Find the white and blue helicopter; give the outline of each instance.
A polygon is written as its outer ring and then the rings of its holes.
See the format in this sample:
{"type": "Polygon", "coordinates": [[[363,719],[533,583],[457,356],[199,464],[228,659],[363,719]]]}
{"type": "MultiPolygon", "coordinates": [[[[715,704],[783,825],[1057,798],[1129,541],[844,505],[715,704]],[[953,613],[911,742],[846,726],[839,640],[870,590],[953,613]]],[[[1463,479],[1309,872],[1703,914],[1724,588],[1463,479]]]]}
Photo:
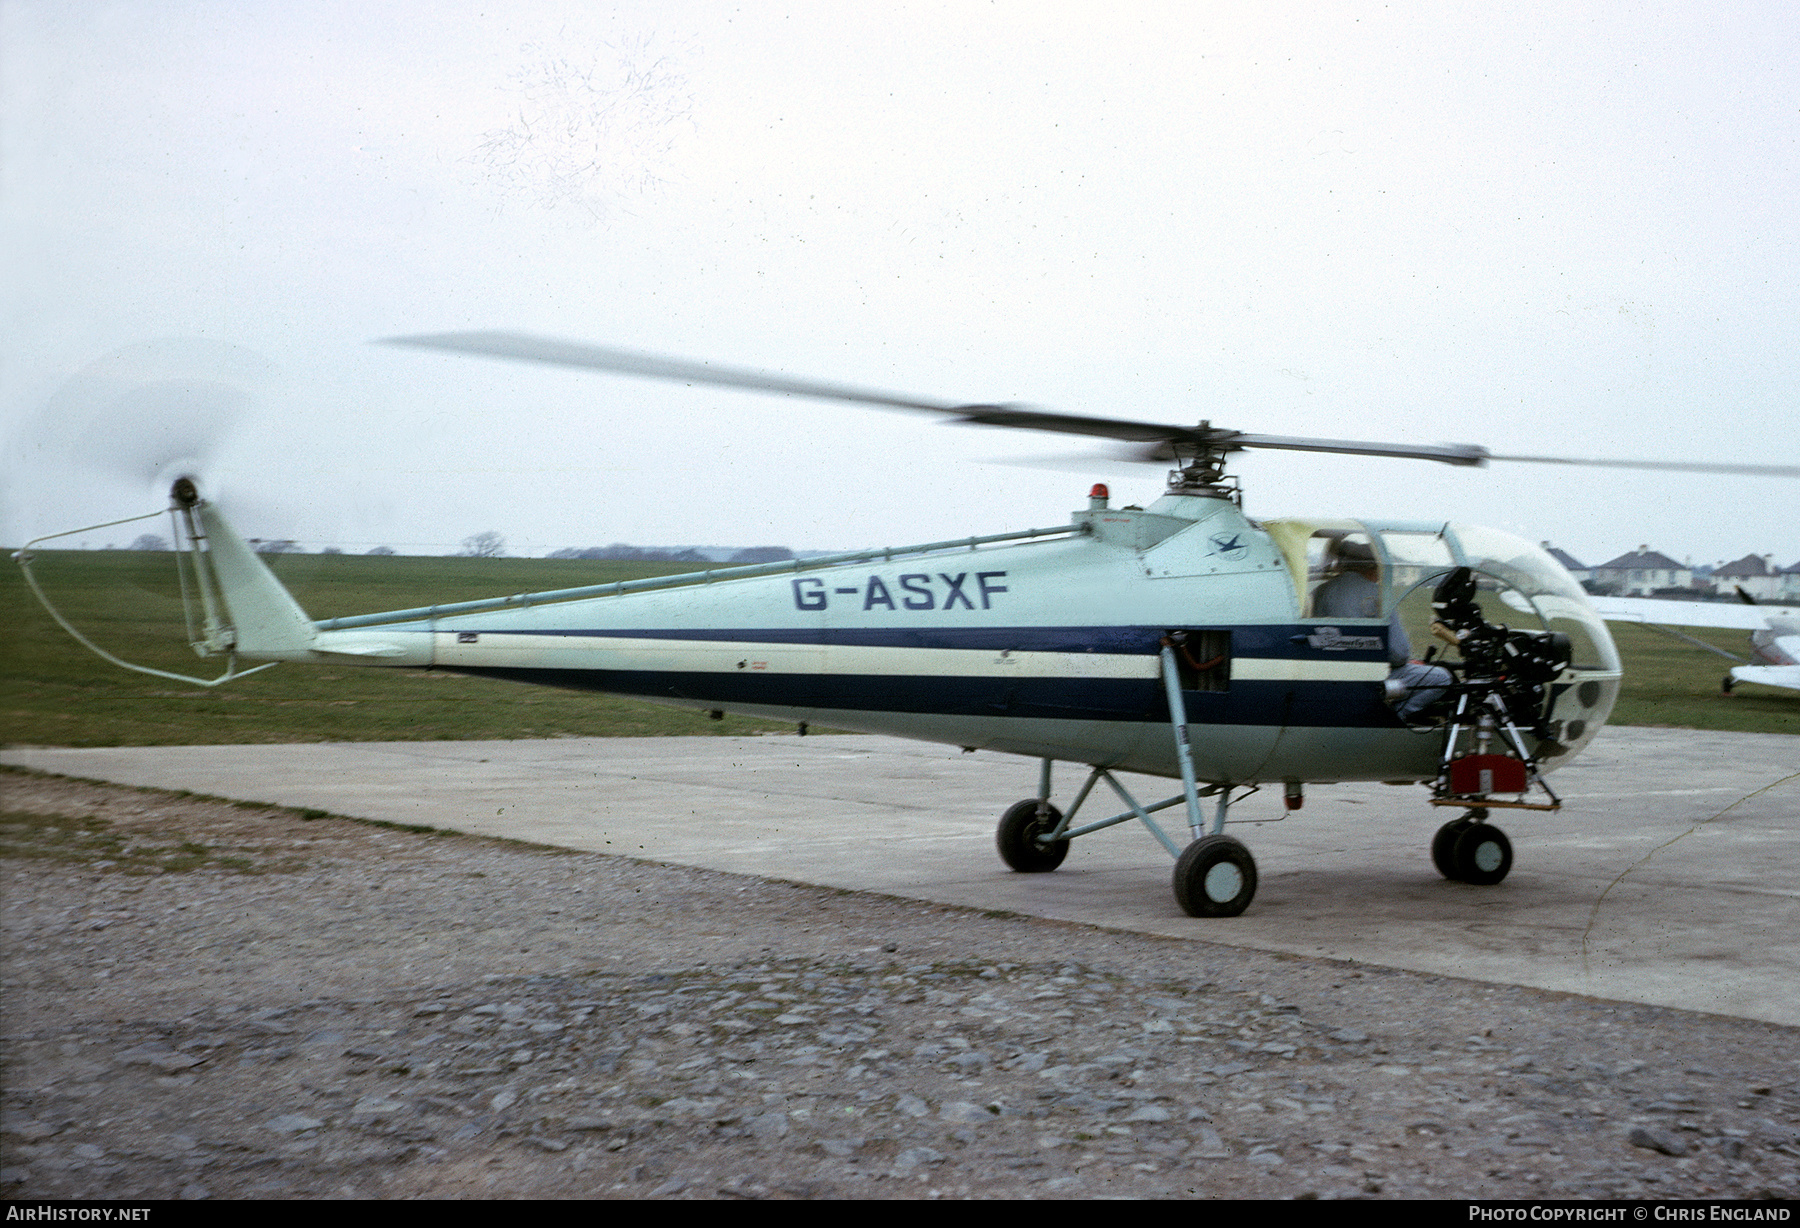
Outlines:
{"type": "Polygon", "coordinates": [[[1498,456],[1474,445],[1412,446],[1284,437],[1071,415],[1023,406],[954,404],[515,334],[463,333],[393,339],[397,344],[945,415],[959,422],[1094,436],[1131,445],[1135,459],[1172,464],[1165,493],[1148,507],[1115,507],[1101,485],[1065,525],[317,621],[309,617],[191,479],[177,480],[171,493],[190,587],[200,607],[192,642],[200,655],[244,659],[443,670],[651,699],[665,703],[1018,754],[1041,761],[1035,793],[1005,811],[996,833],[999,855],[1016,872],[1054,871],[1074,840],[1132,820],[1143,823],[1174,859],[1174,897],[1190,916],[1235,916],[1252,902],[1258,874],[1249,848],[1223,831],[1231,805],[1264,786],[1281,786],[1289,809],[1301,807],[1305,785],[1369,780],[1425,785],[1431,805],[1460,811],[1431,840],[1432,861],[1446,878],[1490,886],[1507,877],[1513,853],[1491,810],[1559,808],[1547,774],[1579,753],[1606,721],[1620,685],[1620,660],[1604,623],[1575,581],[1541,548],[1504,532],[1455,523],[1246,518],[1227,459],[1250,448],[1412,458],[1469,466],[1512,460],[1800,476],[1796,468],[1498,456]],[[1172,797],[1142,802],[1117,777],[1123,771],[1181,780],[1172,797]],[[1086,770],[1066,809],[1053,804],[1053,766],[1060,761],[1086,770]],[[1123,808],[1089,818],[1090,797],[1103,784],[1123,808]],[[1153,816],[1172,809],[1185,818],[1187,840],[1172,836],[1153,816]]]}

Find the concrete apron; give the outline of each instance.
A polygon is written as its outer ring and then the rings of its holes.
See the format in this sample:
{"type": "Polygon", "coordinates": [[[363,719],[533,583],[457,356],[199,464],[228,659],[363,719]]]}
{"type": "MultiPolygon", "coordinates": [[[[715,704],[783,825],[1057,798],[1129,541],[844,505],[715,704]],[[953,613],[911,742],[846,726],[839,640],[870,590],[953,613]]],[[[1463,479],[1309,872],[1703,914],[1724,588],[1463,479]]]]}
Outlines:
{"type": "MultiPolygon", "coordinates": [[[[867,736],[603,739],[4,750],[0,761],[66,775],[259,801],[985,909],[1800,1025],[1800,737],[1612,727],[1578,760],[1551,778],[1567,804],[1560,813],[1493,812],[1514,843],[1515,867],[1500,887],[1475,887],[1443,880],[1431,866],[1427,845],[1438,825],[1461,812],[1427,806],[1423,789],[1358,784],[1314,787],[1302,810],[1282,821],[1281,789],[1271,788],[1233,809],[1231,829],[1257,856],[1261,887],[1247,914],[1234,919],[1194,920],[1181,914],[1170,893],[1171,859],[1137,822],[1077,840],[1060,871],[1029,875],[1007,871],[993,850],[993,828],[1006,805],[1036,793],[1036,761],[867,736]]],[[[1178,792],[1178,783],[1130,776],[1126,785],[1146,804],[1178,792]]],[[[1054,799],[1066,806],[1084,774],[1059,764],[1054,799]]],[[[1101,785],[1082,811],[1091,820],[1123,809],[1101,785]]],[[[1178,844],[1187,843],[1182,809],[1157,815],[1178,844]]]]}

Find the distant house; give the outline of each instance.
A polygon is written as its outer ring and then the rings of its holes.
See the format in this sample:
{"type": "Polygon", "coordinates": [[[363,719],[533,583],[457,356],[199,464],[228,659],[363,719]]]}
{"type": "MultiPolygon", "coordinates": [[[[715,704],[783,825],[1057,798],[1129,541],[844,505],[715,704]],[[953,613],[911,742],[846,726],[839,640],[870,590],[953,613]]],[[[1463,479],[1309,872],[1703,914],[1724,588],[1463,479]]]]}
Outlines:
{"type": "Polygon", "coordinates": [[[1777,600],[1784,596],[1789,576],[1773,563],[1773,557],[1750,554],[1740,559],[1715,568],[1711,576],[1720,593],[1730,595],[1740,588],[1757,600],[1777,600]]]}
{"type": "Polygon", "coordinates": [[[1591,569],[1577,560],[1571,555],[1547,542],[1542,542],[1543,549],[1579,583],[1585,583],[1591,579],[1591,569]]]}
{"type": "Polygon", "coordinates": [[[1638,550],[1591,568],[1591,585],[1594,590],[1624,596],[1646,596],[1660,589],[1690,588],[1694,578],[1691,568],[1641,544],[1638,550]]]}

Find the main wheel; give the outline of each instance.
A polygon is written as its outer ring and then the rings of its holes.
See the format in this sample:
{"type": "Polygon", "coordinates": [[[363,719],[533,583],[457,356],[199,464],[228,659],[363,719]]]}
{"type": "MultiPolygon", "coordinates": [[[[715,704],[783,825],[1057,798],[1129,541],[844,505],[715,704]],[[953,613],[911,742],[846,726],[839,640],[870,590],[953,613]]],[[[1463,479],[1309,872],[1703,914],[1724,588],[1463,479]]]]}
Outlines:
{"type": "Polygon", "coordinates": [[[1234,837],[1217,834],[1203,837],[1189,845],[1176,864],[1173,877],[1173,888],[1176,901],[1187,915],[1198,917],[1223,917],[1240,915],[1248,906],[1256,893],[1258,877],[1254,860],[1247,848],[1234,837]]]}
{"type": "Polygon", "coordinates": [[[1039,842],[1038,837],[1051,831],[1061,822],[1061,813],[1053,806],[1047,806],[1043,817],[1039,818],[1039,803],[1037,799],[1026,799],[1015,804],[1004,813],[996,832],[996,845],[1001,858],[1014,871],[1028,873],[1052,872],[1065,860],[1070,842],[1066,839],[1044,844],[1039,842]]]}
{"type": "Polygon", "coordinates": [[[1509,873],[1513,858],[1510,842],[1501,830],[1485,822],[1473,823],[1456,838],[1451,856],[1455,879],[1475,885],[1496,885],[1509,873]]]}
{"type": "Polygon", "coordinates": [[[1434,865],[1443,877],[1456,882],[1459,878],[1453,859],[1455,841],[1476,821],[1466,815],[1445,824],[1438,830],[1431,843],[1431,857],[1434,865]]]}

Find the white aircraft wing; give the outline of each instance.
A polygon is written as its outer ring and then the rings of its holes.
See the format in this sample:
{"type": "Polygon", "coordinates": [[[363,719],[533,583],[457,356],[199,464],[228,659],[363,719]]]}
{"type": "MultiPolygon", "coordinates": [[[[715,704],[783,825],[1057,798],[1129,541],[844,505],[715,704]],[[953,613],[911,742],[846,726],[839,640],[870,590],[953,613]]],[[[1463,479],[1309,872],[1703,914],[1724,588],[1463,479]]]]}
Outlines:
{"type": "MultiPolygon", "coordinates": [[[[1715,647],[1671,629],[1679,626],[1773,633],[1756,639],[1758,656],[1792,661],[1800,659],[1800,607],[1698,602],[1641,598],[1593,597],[1590,604],[1607,620],[1638,623],[1657,629],[1712,652],[1730,656],[1715,647]]],[[[1757,664],[1735,666],[1729,671],[1731,679],[1800,691],[1800,664],[1757,664]]]]}
{"type": "Polygon", "coordinates": [[[1800,690],[1800,665],[1780,666],[1736,666],[1730,672],[1736,680],[1790,689],[1800,690]]]}
{"type": "Polygon", "coordinates": [[[1772,618],[1787,620],[1800,618],[1800,607],[1716,602],[1699,602],[1646,598],[1596,597],[1589,598],[1591,605],[1606,620],[1652,624],[1755,631],[1767,629],[1772,618]]]}

